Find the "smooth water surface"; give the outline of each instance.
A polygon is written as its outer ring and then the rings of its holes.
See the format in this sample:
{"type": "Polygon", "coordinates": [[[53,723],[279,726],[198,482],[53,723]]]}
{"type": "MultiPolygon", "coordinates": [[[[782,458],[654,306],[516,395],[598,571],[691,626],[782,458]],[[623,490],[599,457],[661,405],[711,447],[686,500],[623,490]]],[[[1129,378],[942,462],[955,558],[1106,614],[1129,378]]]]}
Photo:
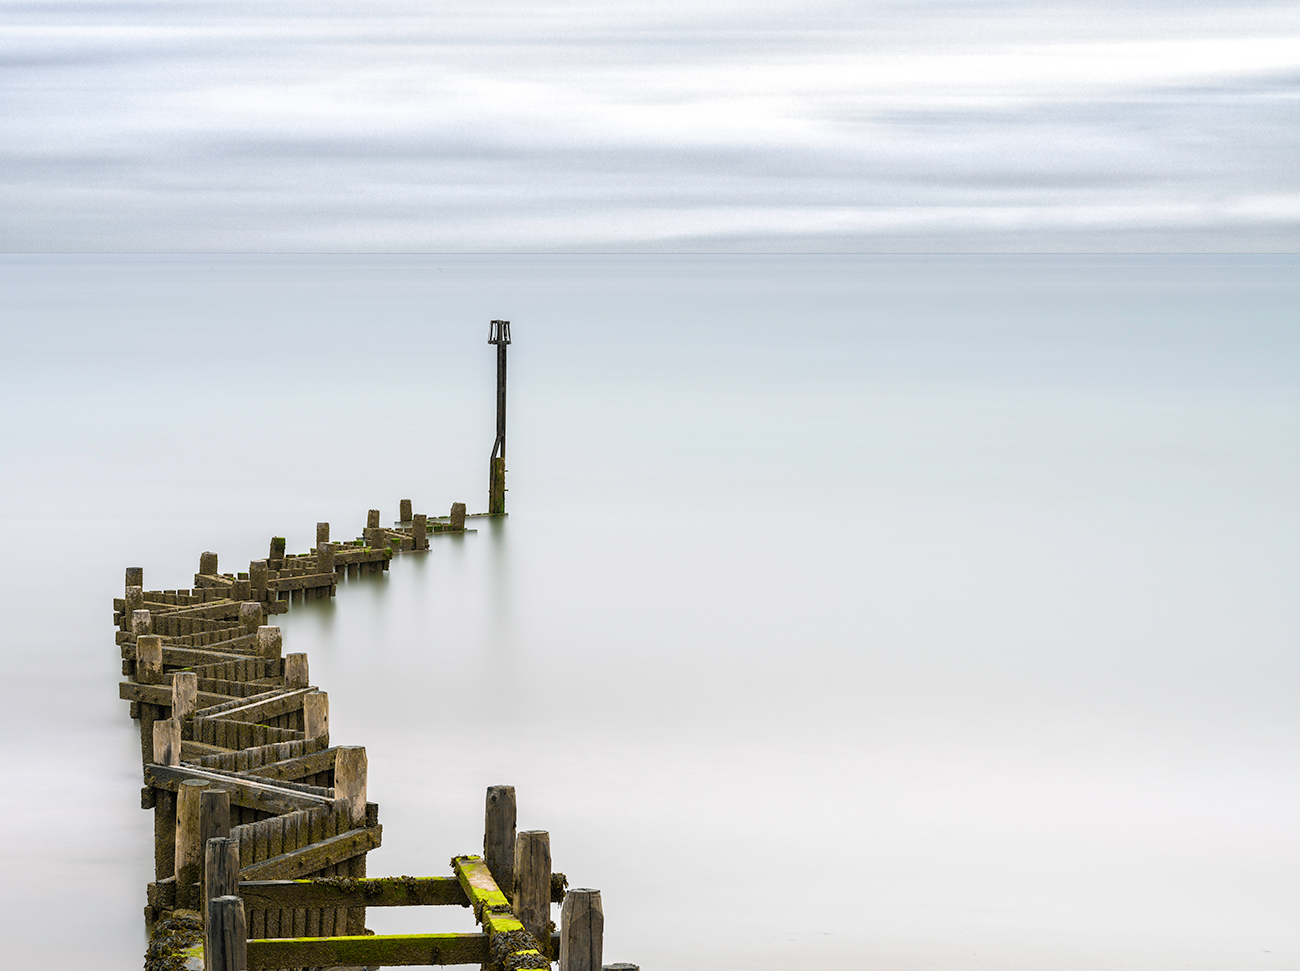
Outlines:
{"type": "MultiPolygon", "coordinates": [[[[126,565],[143,565],[148,587],[185,587],[207,548],[231,571],[262,555],[273,533],[306,550],[319,520],[350,538],[376,505],[394,519],[400,497],[436,515],[457,499],[484,508],[495,374],[486,321],[512,319],[508,517],[397,560],[388,576],[341,585],[338,599],[281,616],[288,650],[309,652],[313,681],[330,692],[333,739],[366,745],[385,832],[371,874],[443,874],[450,856],[479,849],[484,786],[515,783],[522,827],[549,829],[557,869],[604,894],[607,959],[654,969],[1247,969],[1300,967],[1300,751],[1296,710],[1299,273],[1296,258],[698,257],[9,257],[0,262],[3,345],[4,688],[0,739],[6,767],[3,930],[12,967],[138,968],[152,845],[150,814],[138,809],[138,740],[118,691],[110,608],[126,565]]],[[[469,929],[463,910],[371,910],[374,930],[469,929]]]]}

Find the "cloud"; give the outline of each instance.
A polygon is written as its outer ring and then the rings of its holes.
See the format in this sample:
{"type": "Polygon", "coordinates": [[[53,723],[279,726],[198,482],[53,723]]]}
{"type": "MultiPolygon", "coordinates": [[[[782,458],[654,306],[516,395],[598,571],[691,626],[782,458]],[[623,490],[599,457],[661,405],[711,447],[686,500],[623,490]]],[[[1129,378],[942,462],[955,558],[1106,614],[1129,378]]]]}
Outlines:
{"type": "Polygon", "coordinates": [[[7,5],[1,37],[0,250],[19,251],[846,250],[933,249],[1295,249],[1299,241],[1300,13],[1287,6],[1146,5],[1137,12],[1083,4],[829,4],[487,5],[198,2],[181,5],[95,3],[7,5]]]}

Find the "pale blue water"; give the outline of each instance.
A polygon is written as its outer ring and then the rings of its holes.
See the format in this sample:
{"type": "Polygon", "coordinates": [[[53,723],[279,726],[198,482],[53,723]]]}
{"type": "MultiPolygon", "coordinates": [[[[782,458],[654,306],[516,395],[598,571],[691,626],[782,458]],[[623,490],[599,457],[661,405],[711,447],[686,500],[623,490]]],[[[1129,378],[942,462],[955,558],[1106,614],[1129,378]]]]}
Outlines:
{"type": "MultiPolygon", "coordinates": [[[[152,823],[138,807],[138,747],[118,690],[110,607],[126,565],[144,565],[147,586],[186,587],[205,548],[236,570],[278,533],[306,549],[319,519],[355,536],[372,506],[395,518],[400,497],[440,514],[456,499],[484,507],[495,374],[486,321],[512,319],[509,519],[400,560],[382,581],[343,585],[338,599],[283,616],[287,648],[310,653],[314,681],[330,692],[334,739],[366,745],[386,835],[370,873],[444,873],[449,856],[478,848],[485,785],[515,783],[522,827],[550,829],[557,868],[605,895],[607,958],[659,969],[1284,968],[1300,966],[1296,613],[1300,270],[1296,258],[466,257],[6,258],[0,263],[3,346],[4,687],[0,737],[6,767],[3,922],[8,967],[139,967],[152,823]]],[[[371,911],[375,930],[465,928],[468,917],[440,910],[371,911]]]]}

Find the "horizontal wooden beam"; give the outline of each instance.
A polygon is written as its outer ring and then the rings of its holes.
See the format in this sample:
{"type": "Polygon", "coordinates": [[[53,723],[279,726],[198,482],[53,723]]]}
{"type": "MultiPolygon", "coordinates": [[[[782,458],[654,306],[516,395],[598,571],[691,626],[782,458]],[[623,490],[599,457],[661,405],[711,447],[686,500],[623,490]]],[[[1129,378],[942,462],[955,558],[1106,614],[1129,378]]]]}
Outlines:
{"type": "Polygon", "coordinates": [[[280,592],[329,586],[336,584],[336,573],[307,574],[269,579],[267,583],[268,591],[280,592]]]}
{"type": "Polygon", "coordinates": [[[448,933],[444,934],[388,935],[318,938],[249,940],[247,944],[248,971],[266,971],[283,968],[354,966],[411,966],[486,965],[489,959],[488,937],[480,933],[448,933]]]}
{"type": "Polygon", "coordinates": [[[317,752],[245,770],[250,774],[281,781],[292,781],[311,775],[332,770],[335,766],[337,747],[333,747],[317,752]]]}
{"type": "MultiPolygon", "coordinates": [[[[219,644],[202,647],[172,646],[164,638],[163,647],[163,662],[166,667],[194,667],[207,664],[246,660],[251,656],[260,656],[249,650],[221,650],[219,644]]],[[[123,660],[136,660],[136,648],[134,644],[125,644],[120,647],[123,660]]]]}
{"type": "Polygon", "coordinates": [[[241,881],[238,892],[249,909],[313,907],[375,907],[456,905],[468,906],[469,902],[457,877],[390,877],[386,878],[325,878],[298,880],[241,881]]]}
{"type": "MultiPolygon", "coordinates": [[[[145,765],[144,770],[145,785],[176,792],[185,779],[201,779],[211,782],[215,788],[220,788],[230,792],[230,804],[279,814],[333,805],[333,800],[325,797],[283,788],[274,785],[193,766],[173,766],[145,765]]],[[[308,871],[281,876],[277,874],[275,878],[288,878],[300,875],[308,871]]]]}
{"type": "MultiPolygon", "coordinates": [[[[159,705],[170,708],[173,699],[171,683],[160,685],[148,685],[122,681],[119,685],[119,696],[123,700],[159,705]]],[[[207,692],[197,692],[197,703],[206,706],[218,705],[233,700],[228,696],[212,694],[207,692]]]]}
{"type": "MultiPolygon", "coordinates": [[[[241,880],[256,881],[277,880],[292,880],[351,859],[381,845],[382,827],[377,825],[344,833],[278,856],[242,867],[240,871],[241,880]]],[[[301,966],[309,966],[315,962],[307,962],[301,966]]]]}
{"type": "Polygon", "coordinates": [[[181,761],[193,761],[207,756],[230,753],[234,751],[217,746],[188,740],[181,740],[181,761]]]}
{"type": "Polygon", "coordinates": [[[304,696],[319,689],[313,687],[297,689],[278,688],[279,693],[267,698],[265,693],[249,697],[247,705],[225,706],[219,711],[198,711],[195,715],[214,716],[229,720],[248,722],[260,722],[302,709],[304,696]]]}

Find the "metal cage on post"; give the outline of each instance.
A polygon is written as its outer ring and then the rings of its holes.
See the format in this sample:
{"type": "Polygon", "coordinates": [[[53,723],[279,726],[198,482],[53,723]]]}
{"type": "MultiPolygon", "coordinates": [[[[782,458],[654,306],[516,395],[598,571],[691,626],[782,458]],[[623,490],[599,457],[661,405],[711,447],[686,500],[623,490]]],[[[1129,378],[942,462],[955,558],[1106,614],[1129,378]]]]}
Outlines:
{"type": "Polygon", "coordinates": [[[489,332],[489,343],[497,346],[497,425],[496,436],[490,460],[489,477],[489,515],[505,515],[505,476],[507,347],[511,343],[510,322],[506,320],[491,320],[489,332]]]}

